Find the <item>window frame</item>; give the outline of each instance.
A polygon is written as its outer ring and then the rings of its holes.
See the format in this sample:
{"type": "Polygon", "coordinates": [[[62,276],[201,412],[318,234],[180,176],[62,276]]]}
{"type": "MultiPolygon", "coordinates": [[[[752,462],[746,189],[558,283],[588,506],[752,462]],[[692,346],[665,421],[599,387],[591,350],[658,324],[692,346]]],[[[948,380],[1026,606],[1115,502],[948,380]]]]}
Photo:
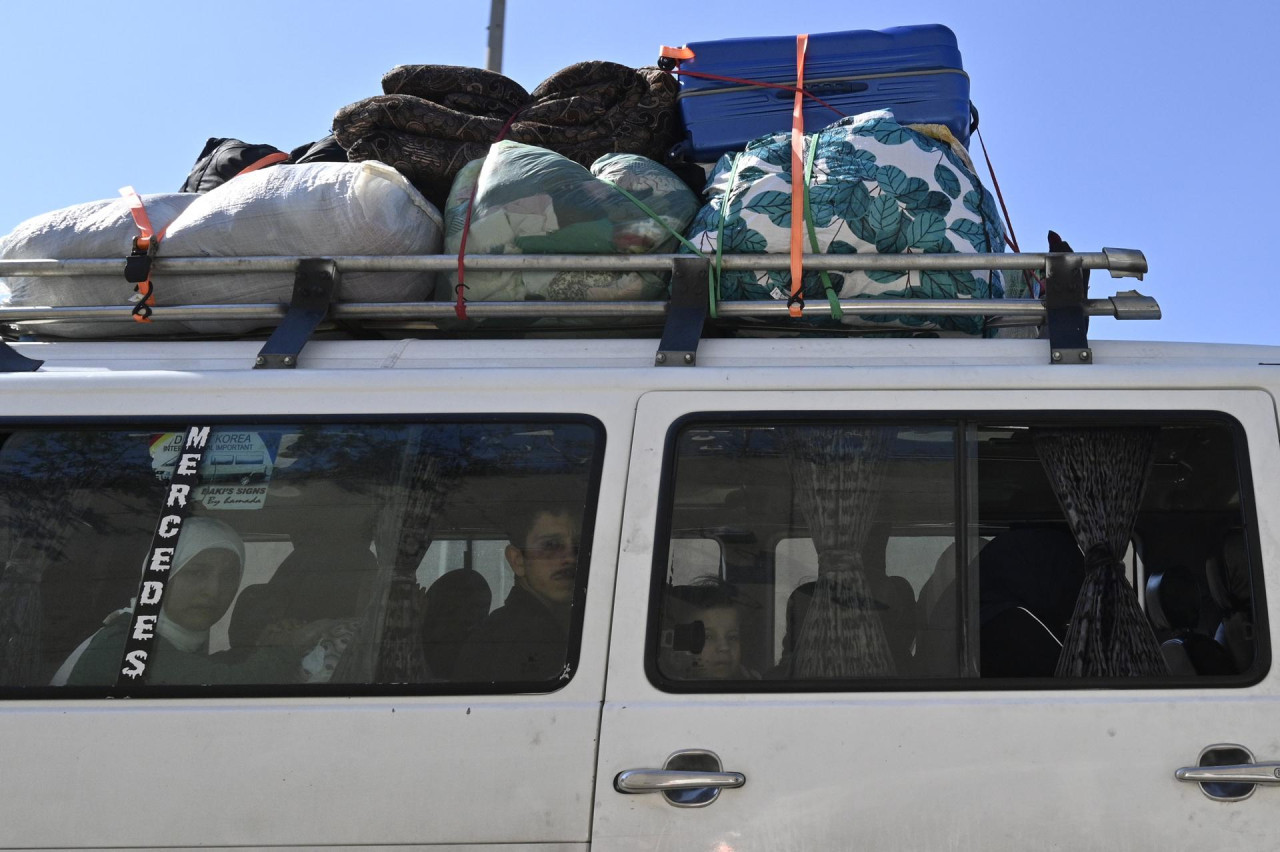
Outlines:
{"type": "MultiPolygon", "coordinates": [[[[856,693],[1083,690],[1243,689],[1256,685],[1266,677],[1272,664],[1264,571],[1248,438],[1244,425],[1232,414],[1219,410],[1160,409],[1022,410],[1011,409],[936,411],[914,410],[825,410],[787,408],[774,410],[725,409],[690,412],[671,420],[664,438],[644,646],[644,670],[649,683],[662,692],[674,694],[809,693],[856,693]],[[962,571],[972,560],[967,544],[974,494],[970,479],[978,458],[967,455],[970,429],[980,426],[1007,425],[1008,420],[1019,426],[1082,426],[1214,424],[1225,426],[1230,436],[1240,491],[1240,517],[1248,549],[1257,649],[1251,668],[1237,675],[1165,676],[1137,678],[1075,678],[919,677],[818,680],[690,681],[667,678],[658,667],[664,570],[672,530],[678,441],[688,427],[801,426],[840,424],[901,427],[950,425],[955,431],[956,446],[954,460],[957,559],[962,571]]],[[[976,668],[979,648],[972,614],[959,625],[967,666],[976,668]]],[[[977,612],[976,587],[962,597],[964,611],[977,612]]]]}
{"type": "MultiPolygon", "coordinates": [[[[578,566],[566,655],[569,677],[556,681],[472,683],[371,684],[367,683],[168,685],[147,683],[129,694],[136,699],[223,699],[420,696],[481,696],[554,693],[571,683],[580,665],[595,525],[597,518],[608,436],[603,420],[585,412],[558,413],[538,412],[461,412],[341,414],[310,413],[291,415],[222,414],[205,416],[130,416],[126,415],[34,417],[30,416],[0,417],[0,433],[28,430],[102,432],[132,430],[143,432],[184,432],[194,425],[218,427],[233,426],[272,428],[286,426],[392,426],[540,424],[551,426],[585,426],[594,436],[593,456],[587,467],[578,566]]],[[[125,697],[113,686],[0,686],[0,702],[25,701],[110,699],[125,697]]],[[[161,503],[156,504],[156,523],[163,513],[161,503]]]]}

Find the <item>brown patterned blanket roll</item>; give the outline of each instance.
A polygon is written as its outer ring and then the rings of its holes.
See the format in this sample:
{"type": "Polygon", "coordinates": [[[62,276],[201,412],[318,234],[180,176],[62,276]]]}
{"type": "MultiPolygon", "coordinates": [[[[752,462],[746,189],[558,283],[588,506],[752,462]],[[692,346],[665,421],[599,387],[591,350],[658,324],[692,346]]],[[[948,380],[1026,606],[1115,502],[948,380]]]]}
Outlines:
{"type": "Polygon", "coordinates": [[[660,161],[679,136],[679,121],[676,109],[677,82],[658,68],[635,69],[612,62],[591,61],[574,64],[549,77],[530,94],[503,75],[475,68],[434,65],[398,66],[383,77],[384,95],[366,99],[340,109],[334,118],[334,134],[352,161],[379,160],[401,171],[432,202],[442,206],[454,177],[465,163],[484,156],[507,122],[516,116],[504,138],[553,150],[587,167],[605,153],[634,153],[660,161]]]}

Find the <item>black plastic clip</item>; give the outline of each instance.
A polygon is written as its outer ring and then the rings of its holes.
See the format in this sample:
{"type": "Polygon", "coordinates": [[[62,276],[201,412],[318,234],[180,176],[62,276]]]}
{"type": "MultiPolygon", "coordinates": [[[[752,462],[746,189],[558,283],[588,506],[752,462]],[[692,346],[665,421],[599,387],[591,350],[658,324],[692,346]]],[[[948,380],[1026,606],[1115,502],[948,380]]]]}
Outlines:
{"type": "Polygon", "coordinates": [[[153,294],[153,286],[150,280],[152,265],[159,249],[159,240],[154,237],[146,238],[134,237],[131,254],[126,258],[124,274],[126,281],[135,285],[136,299],[137,303],[132,312],[135,317],[144,320],[149,320],[152,312],[153,294]]]}
{"type": "Polygon", "coordinates": [[[0,373],[33,372],[39,369],[43,361],[27,358],[13,349],[4,341],[0,341],[0,373]]]}
{"type": "Polygon", "coordinates": [[[694,255],[676,257],[673,261],[673,272],[671,280],[671,298],[668,305],[665,325],[655,360],[656,366],[692,366],[696,364],[696,354],[708,314],[709,304],[709,259],[694,255]]]}
{"type": "Polygon", "coordinates": [[[134,237],[131,253],[126,259],[124,276],[127,282],[135,284],[141,283],[149,279],[152,263],[158,251],[159,241],[153,238],[146,240],[146,245],[141,247],[139,238],[134,237]]]}
{"type": "Polygon", "coordinates": [[[1087,296],[1087,276],[1080,256],[1072,254],[1051,254],[1046,257],[1045,304],[1047,315],[1047,329],[1051,347],[1051,364],[1092,364],[1092,352],[1088,342],[1088,317],[1085,312],[1087,296]]]}
{"type": "Polygon", "coordinates": [[[340,276],[335,260],[324,258],[304,258],[298,261],[293,293],[287,313],[257,355],[255,369],[287,369],[296,367],[300,352],[316,328],[325,318],[339,290],[340,276]]]}

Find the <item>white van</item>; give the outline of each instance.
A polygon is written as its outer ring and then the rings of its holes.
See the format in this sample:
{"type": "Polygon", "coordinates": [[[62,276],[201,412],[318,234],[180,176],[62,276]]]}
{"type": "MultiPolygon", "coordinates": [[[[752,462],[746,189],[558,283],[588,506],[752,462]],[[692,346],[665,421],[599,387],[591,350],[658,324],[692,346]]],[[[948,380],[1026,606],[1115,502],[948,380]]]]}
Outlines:
{"type": "MultiPolygon", "coordinates": [[[[11,332],[0,359],[0,848],[55,848],[792,849],[1274,849],[1280,778],[1280,677],[1272,670],[1267,594],[1280,562],[1280,348],[1086,341],[1084,313],[1126,314],[1136,295],[1049,308],[1052,339],[888,339],[703,330],[696,299],[676,299],[662,343],[633,327],[608,337],[580,327],[564,332],[386,330],[416,310],[357,329],[259,339],[54,341],[58,311],[0,310],[11,332]]],[[[1039,321],[1044,304],[1000,308],[1039,321]]],[[[1104,266],[1104,255],[1068,255],[1076,264],[1104,266]]],[[[1062,261],[1024,254],[1021,266],[1062,261]]]]}

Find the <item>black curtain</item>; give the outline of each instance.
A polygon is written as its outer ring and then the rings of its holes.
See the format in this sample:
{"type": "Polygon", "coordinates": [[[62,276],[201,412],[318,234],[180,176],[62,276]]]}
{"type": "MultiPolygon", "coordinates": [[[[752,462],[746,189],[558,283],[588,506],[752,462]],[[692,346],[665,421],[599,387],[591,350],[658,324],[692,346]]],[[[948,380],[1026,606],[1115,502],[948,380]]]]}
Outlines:
{"type": "Polygon", "coordinates": [[[895,666],[879,612],[880,606],[873,597],[864,571],[862,552],[870,532],[893,430],[871,426],[830,426],[797,427],[787,433],[787,454],[795,498],[808,525],[818,556],[819,572],[812,602],[803,623],[795,652],[794,676],[798,678],[833,678],[894,676],[895,666]]]}
{"type": "Polygon", "coordinates": [[[1035,448],[1086,562],[1085,576],[1055,673],[1059,677],[1089,677],[1167,675],[1167,669],[1154,634],[1125,575],[1123,557],[1129,543],[1144,493],[1159,430],[1155,428],[1080,427],[1036,430],[1035,448]]]}

